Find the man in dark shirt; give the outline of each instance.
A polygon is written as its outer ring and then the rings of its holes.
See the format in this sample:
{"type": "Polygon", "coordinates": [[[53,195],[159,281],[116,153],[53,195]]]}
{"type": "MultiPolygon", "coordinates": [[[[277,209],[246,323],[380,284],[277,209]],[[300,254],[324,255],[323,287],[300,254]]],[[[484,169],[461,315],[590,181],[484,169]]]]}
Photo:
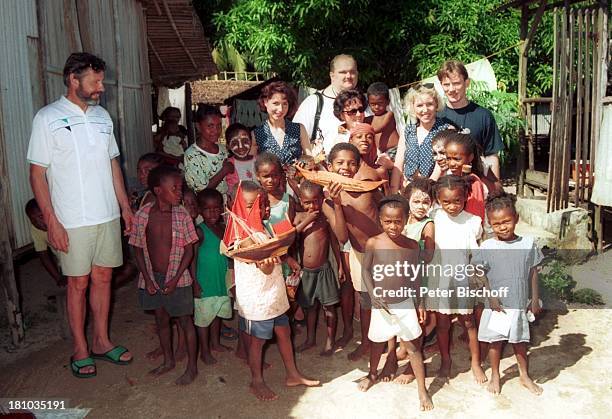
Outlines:
{"type": "Polygon", "coordinates": [[[458,128],[469,134],[481,147],[485,161],[495,175],[499,178],[500,174],[499,158],[498,154],[504,147],[495,119],[490,111],[467,99],[466,92],[470,82],[468,74],[464,64],[458,61],[450,60],[443,64],[437,74],[447,99],[447,103],[444,109],[438,113],[438,117],[444,117],[452,121],[458,128]]]}

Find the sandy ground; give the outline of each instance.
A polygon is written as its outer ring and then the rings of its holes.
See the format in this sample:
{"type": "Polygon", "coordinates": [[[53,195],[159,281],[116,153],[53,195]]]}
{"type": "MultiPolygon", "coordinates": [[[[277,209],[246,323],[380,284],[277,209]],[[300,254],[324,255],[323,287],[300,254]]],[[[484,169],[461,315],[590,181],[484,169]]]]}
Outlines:
{"type": "MultiPolygon", "coordinates": [[[[199,364],[200,374],[193,384],[185,388],[172,384],[182,372],[183,364],[165,376],[155,379],[146,374],[156,365],[144,359],[145,354],[158,344],[152,330],[153,318],[137,308],[135,289],[131,286],[116,290],[111,328],[113,341],[128,346],[136,357],[130,366],[118,366],[98,361],[98,378],[87,380],[73,378],[69,370],[70,343],[58,337],[56,314],[50,312],[45,298],[41,298],[46,279],[34,260],[22,267],[20,276],[27,295],[33,293],[25,302],[26,311],[38,309],[39,315],[32,320],[28,335],[29,347],[10,353],[3,350],[0,359],[0,397],[67,398],[70,406],[90,409],[89,418],[191,417],[331,417],[454,417],[494,415],[498,417],[526,417],[534,414],[541,417],[608,417],[612,407],[610,396],[612,377],[609,373],[612,309],[573,309],[561,312],[548,312],[534,325],[530,353],[531,375],[544,389],[543,396],[534,396],[520,386],[515,360],[509,346],[502,361],[502,394],[494,397],[472,380],[465,344],[455,340],[453,347],[453,378],[446,386],[431,376],[426,381],[436,408],[430,413],[419,413],[416,385],[378,384],[366,393],[360,393],[355,382],[365,374],[368,361],[351,362],[346,359],[347,350],[339,352],[329,359],[318,357],[318,349],[297,355],[298,366],[306,375],[322,380],[322,386],[317,388],[283,388],[284,370],[275,344],[269,346],[265,359],[273,365],[264,373],[268,383],[281,397],[275,402],[258,402],[247,390],[249,375],[248,368],[229,353],[217,355],[219,363],[212,367],[199,364]]],[[[584,274],[593,283],[593,272],[598,272],[603,284],[597,287],[604,291],[611,288],[610,279],[604,277],[612,263],[612,254],[605,255],[576,269],[575,279],[584,274]]],[[[426,360],[430,374],[438,368],[440,358],[435,354],[426,360]]],[[[323,341],[323,328],[319,327],[319,344],[323,341]]],[[[297,336],[296,343],[300,344],[304,336],[297,336]]]]}

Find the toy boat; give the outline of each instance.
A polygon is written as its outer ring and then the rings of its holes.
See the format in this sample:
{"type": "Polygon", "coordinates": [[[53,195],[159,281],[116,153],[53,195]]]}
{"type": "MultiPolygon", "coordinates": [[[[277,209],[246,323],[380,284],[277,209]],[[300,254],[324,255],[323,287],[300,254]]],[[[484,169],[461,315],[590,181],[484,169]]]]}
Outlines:
{"type": "Polygon", "coordinates": [[[326,187],[333,181],[342,185],[344,191],[351,192],[368,192],[376,189],[387,182],[387,180],[375,181],[358,180],[346,177],[339,174],[322,170],[316,171],[306,170],[296,165],[297,169],[304,178],[312,182],[320,185],[326,187]]]}

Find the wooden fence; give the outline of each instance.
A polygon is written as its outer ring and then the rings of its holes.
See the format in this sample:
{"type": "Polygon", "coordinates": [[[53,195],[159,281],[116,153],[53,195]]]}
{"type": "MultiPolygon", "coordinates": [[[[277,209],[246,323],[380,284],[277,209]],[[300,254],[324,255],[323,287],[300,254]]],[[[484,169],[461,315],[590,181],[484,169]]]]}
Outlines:
{"type": "Polygon", "coordinates": [[[552,112],[552,120],[550,144],[547,207],[549,212],[569,207],[571,197],[577,206],[588,202],[592,191],[595,156],[599,134],[602,111],[602,99],[605,92],[606,74],[602,74],[602,61],[606,58],[607,10],[601,6],[577,9],[554,9],[554,40],[552,112]],[[570,185],[574,187],[570,197],[570,185]]]}

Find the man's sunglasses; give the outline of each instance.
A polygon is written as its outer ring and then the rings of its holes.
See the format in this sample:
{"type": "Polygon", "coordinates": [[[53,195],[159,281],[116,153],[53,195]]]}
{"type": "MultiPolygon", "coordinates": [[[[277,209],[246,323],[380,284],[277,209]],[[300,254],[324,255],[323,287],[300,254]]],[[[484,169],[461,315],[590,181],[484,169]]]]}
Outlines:
{"type": "Polygon", "coordinates": [[[346,115],[354,116],[358,113],[362,113],[362,115],[365,111],[365,108],[363,107],[359,107],[359,108],[347,110],[343,110],[343,113],[348,114],[346,115]]]}

